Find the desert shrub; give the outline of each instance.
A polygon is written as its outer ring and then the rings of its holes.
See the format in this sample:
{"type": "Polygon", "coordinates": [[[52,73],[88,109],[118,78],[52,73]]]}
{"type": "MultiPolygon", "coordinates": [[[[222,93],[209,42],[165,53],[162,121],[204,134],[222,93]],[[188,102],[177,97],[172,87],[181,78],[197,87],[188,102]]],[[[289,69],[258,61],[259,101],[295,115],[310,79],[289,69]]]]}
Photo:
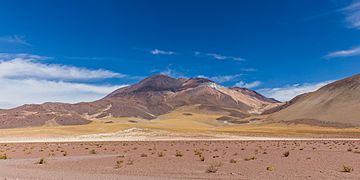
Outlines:
{"type": "Polygon", "coordinates": [[[195,155],[201,156],[202,154],[202,152],[197,150],[194,151],[195,155]]]}
{"type": "Polygon", "coordinates": [[[200,160],[201,161],[205,161],[205,157],[201,155],[199,156],[200,160]]]}
{"type": "Polygon", "coordinates": [[[143,157],[147,157],[147,154],[143,153],[139,156],[143,157]]]}
{"type": "Polygon", "coordinates": [[[158,152],[157,155],[159,157],[163,157],[165,154],[162,152],[158,152]]]}
{"type": "Polygon", "coordinates": [[[178,157],[182,157],[183,155],[180,151],[176,150],[175,156],[178,157]]]}
{"type": "Polygon", "coordinates": [[[235,163],[238,162],[234,159],[230,159],[230,163],[235,163]]]}
{"type": "Polygon", "coordinates": [[[221,167],[222,164],[219,162],[215,162],[211,163],[208,167],[207,166],[206,173],[216,173],[218,171],[219,167],[221,167]]]}
{"type": "Polygon", "coordinates": [[[93,149],[88,153],[93,154],[97,154],[96,150],[93,149]]]}
{"type": "Polygon", "coordinates": [[[47,161],[43,158],[42,158],[36,163],[39,164],[45,164],[46,162],[47,161]]]}
{"type": "Polygon", "coordinates": [[[275,169],[271,166],[267,166],[266,169],[268,171],[273,171],[275,169]]]}
{"type": "Polygon", "coordinates": [[[353,168],[351,166],[347,165],[343,165],[343,172],[352,172],[353,170],[353,168]]]}
{"type": "Polygon", "coordinates": [[[284,157],[288,157],[290,154],[290,152],[288,151],[284,152],[283,155],[284,157]]]}
{"type": "Polygon", "coordinates": [[[2,154],[4,155],[0,155],[0,159],[3,160],[9,159],[8,158],[7,154],[2,154]]]}
{"type": "Polygon", "coordinates": [[[124,160],[117,160],[115,164],[115,168],[117,169],[122,167],[123,161],[124,160]]]}
{"type": "Polygon", "coordinates": [[[243,159],[246,161],[254,160],[258,159],[254,156],[246,158],[243,159]]]}

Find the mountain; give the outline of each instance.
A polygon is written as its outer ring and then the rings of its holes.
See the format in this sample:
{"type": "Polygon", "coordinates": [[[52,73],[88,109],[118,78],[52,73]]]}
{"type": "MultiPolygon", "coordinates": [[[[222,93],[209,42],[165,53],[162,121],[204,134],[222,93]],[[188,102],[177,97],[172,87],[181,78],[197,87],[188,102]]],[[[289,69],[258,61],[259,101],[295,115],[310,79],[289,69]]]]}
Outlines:
{"type": "Polygon", "coordinates": [[[269,115],[269,120],[279,122],[325,126],[343,127],[360,126],[360,75],[356,75],[351,77],[331,83],[314,92],[304,94],[294,98],[294,99],[282,106],[277,107],[273,114],[269,115]]]}
{"type": "Polygon", "coordinates": [[[12,109],[4,110],[0,110],[0,128],[8,128],[51,125],[77,125],[91,123],[92,120],[97,119],[117,118],[126,117],[134,117],[148,120],[155,119],[159,116],[175,110],[180,107],[185,107],[187,106],[196,107],[196,111],[218,113],[224,116],[218,120],[235,120],[250,116],[252,114],[259,114],[266,110],[281,105],[277,100],[267,98],[249,89],[236,87],[228,88],[221,86],[210,80],[202,78],[192,78],[188,79],[184,78],[174,78],[163,75],[156,75],[147,78],[136,84],[118,89],[108,95],[102,99],[92,102],[84,102],[75,104],[59,103],[46,103],[38,105],[25,105],[12,109]]]}

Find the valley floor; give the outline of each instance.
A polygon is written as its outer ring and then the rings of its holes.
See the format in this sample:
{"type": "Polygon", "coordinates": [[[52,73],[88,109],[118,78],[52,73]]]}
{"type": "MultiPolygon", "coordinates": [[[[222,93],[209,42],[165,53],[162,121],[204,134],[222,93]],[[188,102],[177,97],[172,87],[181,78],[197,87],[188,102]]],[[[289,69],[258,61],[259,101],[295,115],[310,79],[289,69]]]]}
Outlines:
{"type": "Polygon", "coordinates": [[[93,119],[91,123],[83,125],[64,126],[51,124],[40,127],[34,127],[7,129],[0,129],[0,179],[168,179],[358,179],[360,175],[360,127],[345,128],[323,127],[295,124],[273,124],[253,122],[246,124],[240,124],[228,123],[216,120],[219,116],[215,114],[197,114],[186,110],[169,113],[151,121],[131,118],[112,118],[100,120],[93,119]],[[344,172],[344,165],[353,167],[353,172],[344,172]]]}
{"type": "Polygon", "coordinates": [[[189,141],[125,141],[103,142],[56,142],[22,143],[0,143],[0,178],[7,179],[358,179],[360,175],[360,141],[348,140],[289,140],[285,141],[277,140],[259,141],[261,140],[247,141],[205,140],[189,141]],[[353,168],[353,172],[344,172],[344,166],[353,168]]]}

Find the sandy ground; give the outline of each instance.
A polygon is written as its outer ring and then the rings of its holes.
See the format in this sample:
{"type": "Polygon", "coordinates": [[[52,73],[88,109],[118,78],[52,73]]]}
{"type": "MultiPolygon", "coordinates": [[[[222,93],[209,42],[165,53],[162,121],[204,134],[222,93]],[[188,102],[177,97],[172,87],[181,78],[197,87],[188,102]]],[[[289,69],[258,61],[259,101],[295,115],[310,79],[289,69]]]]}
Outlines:
{"type": "Polygon", "coordinates": [[[180,133],[172,131],[160,130],[156,130],[140,128],[130,128],[122,130],[112,133],[100,133],[96,134],[74,135],[68,135],[64,136],[44,134],[26,135],[18,133],[17,135],[4,135],[0,136],[0,143],[19,143],[42,142],[90,142],[95,141],[99,142],[110,141],[175,141],[203,140],[222,140],[226,141],[231,140],[238,140],[236,141],[244,140],[248,141],[271,140],[329,140],[327,139],[336,140],[360,140],[359,136],[353,137],[341,136],[337,137],[324,134],[322,136],[311,134],[312,136],[300,133],[295,135],[288,136],[250,135],[238,135],[234,133],[203,133],[199,132],[195,133],[191,132],[191,133],[182,132],[180,133]]]}
{"type": "Polygon", "coordinates": [[[4,158],[5,153],[7,159],[0,160],[0,178],[7,179],[360,179],[360,141],[340,140],[290,140],[284,141],[276,140],[258,141],[216,140],[210,141],[204,140],[190,141],[184,140],[182,141],[141,141],[85,142],[72,142],[4,143],[0,144],[0,158],[4,158]],[[353,167],[353,172],[343,172],[343,164],[353,167]],[[39,163],[43,157],[44,163],[39,163]],[[289,151],[288,157],[284,156],[289,151]]]}

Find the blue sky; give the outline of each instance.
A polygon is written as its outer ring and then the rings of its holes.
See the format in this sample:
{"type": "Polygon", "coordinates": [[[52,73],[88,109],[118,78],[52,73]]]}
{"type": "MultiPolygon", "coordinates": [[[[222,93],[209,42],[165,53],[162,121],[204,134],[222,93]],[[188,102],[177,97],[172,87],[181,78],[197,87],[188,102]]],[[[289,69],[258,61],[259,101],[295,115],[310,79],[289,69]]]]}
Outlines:
{"type": "Polygon", "coordinates": [[[45,1],[39,0],[29,1],[2,1],[0,8],[0,83],[7,85],[0,92],[0,108],[9,108],[25,103],[39,103],[49,101],[77,102],[94,100],[103,96],[116,88],[136,82],[147,76],[161,73],[176,77],[207,77],[225,86],[241,86],[254,89],[266,95],[285,101],[299,94],[314,90],[332,81],[360,73],[360,1],[334,0],[314,0],[291,1],[286,0],[268,1],[246,0],[241,1],[189,0],[169,1],[163,0],[101,1],[45,1]]]}

